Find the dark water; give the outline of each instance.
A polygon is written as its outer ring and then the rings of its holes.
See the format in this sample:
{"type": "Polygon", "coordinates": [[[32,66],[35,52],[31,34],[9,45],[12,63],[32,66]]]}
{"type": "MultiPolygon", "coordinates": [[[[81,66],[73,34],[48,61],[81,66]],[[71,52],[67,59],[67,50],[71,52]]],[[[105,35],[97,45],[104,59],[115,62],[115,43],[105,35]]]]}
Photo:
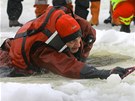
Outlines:
{"type": "Polygon", "coordinates": [[[106,51],[100,51],[102,52],[95,53],[91,55],[90,56],[87,61],[87,63],[92,65],[96,67],[102,67],[110,65],[115,65],[113,64],[121,63],[121,62],[125,64],[125,63],[129,64],[126,62],[130,61],[131,63],[135,62],[135,59],[129,56],[119,54],[111,53],[110,53],[106,51]]]}

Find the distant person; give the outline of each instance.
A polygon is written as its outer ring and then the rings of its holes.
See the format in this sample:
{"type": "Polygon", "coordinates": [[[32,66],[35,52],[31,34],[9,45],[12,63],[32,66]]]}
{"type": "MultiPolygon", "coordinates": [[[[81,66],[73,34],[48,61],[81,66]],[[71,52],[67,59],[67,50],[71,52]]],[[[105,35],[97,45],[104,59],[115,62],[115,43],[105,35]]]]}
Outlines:
{"type": "Polygon", "coordinates": [[[7,11],[9,22],[9,27],[17,27],[18,26],[20,27],[24,24],[22,24],[18,21],[20,16],[21,16],[23,7],[22,5],[22,1],[24,0],[8,0],[7,7],[7,11]]]}
{"type": "MultiPolygon", "coordinates": [[[[89,21],[90,24],[93,25],[98,25],[99,23],[99,18],[100,4],[100,0],[77,0],[75,2],[75,14],[76,14],[81,17],[87,20],[87,18],[89,11],[87,9],[89,8],[90,2],[91,1],[90,12],[91,10],[91,16],[92,16],[90,20],[89,21]]],[[[36,0],[35,3],[34,8],[35,6],[35,11],[36,17],[38,17],[44,13],[49,5],[48,2],[48,0],[36,0]]],[[[52,0],[52,4],[54,2],[60,3],[58,4],[63,5],[63,3],[67,3],[65,4],[73,8],[72,1],[73,0],[52,0]]]]}
{"type": "Polygon", "coordinates": [[[90,0],[91,2],[90,1],[91,6],[90,7],[91,15],[91,19],[89,21],[90,24],[93,25],[97,25],[95,26],[99,25],[99,19],[100,7],[101,1],[99,0],[90,0]]]}
{"type": "Polygon", "coordinates": [[[133,19],[135,10],[133,5],[130,0],[111,0],[112,12],[112,23],[116,24],[117,25],[121,25],[120,31],[130,33],[130,26],[131,22],[133,19]]]}
{"type": "Polygon", "coordinates": [[[89,11],[88,12],[89,4],[90,0],[75,0],[75,14],[87,20],[87,18],[89,11]]]}
{"type": "MultiPolygon", "coordinates": [[[[104,20],[104,22],[105,24],[112,23],[112,25],[116,25],[111,22],[112,20],[112,16],[111,18],[112,14],[111,15],[112,11],[111,2],[110,2],[109,15],[109,17],[104,20]]],[[[126,0],[129,1],[134,7],[135,10],[135,1],[133,0],[126,0]]],[[[135,13],[133,19],[133,23],[135,26],[135,13]]],[[[111,1],[112,0],[110,0],[110,1],[111,1]]]]}
{"type": "MultiPolygon", "coordinates": [[[[46,12],[47,7],[49,6],[48,1],[49,0],[35,0],[35,5],[34,3],[36,17],[38,17],[42,15],[42,14],[46,12]]],[[[63,1],[67,4],[69,4],[67,5],[73,7],[72,2],[72,0],[52,0],[52,4],[53,2],[57,2],[62,5],[63,5],[63,1]]]]}
{"type": "Polygon", "coordinates": [[[35,0],[35,4],[34,5],[35,9],[35,13],[36,17],[38,17],[42,15],[44,13],[45,13],[46,10],[49,5],[48,2],[48,0],[35,0]]]}
{"type": "Polygon", "coordinates": [[[89,21],[90,24],[93,25],[98,25],[99,23],[99,19],[100,5],[100,0],[76,0],[75,3],[75,14],[76,14],[81,17],[87,20],[87,18],[89,11],[88,10],[90,4],[91,19],[89,21]]]}

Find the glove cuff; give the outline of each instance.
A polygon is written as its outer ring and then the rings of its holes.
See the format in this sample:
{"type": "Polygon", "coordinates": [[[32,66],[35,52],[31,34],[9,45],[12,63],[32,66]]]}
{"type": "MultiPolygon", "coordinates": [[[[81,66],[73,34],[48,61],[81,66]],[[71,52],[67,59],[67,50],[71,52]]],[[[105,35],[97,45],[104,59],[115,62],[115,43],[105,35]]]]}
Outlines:
{"type": "Polygon", "coordinates": [[[110,76],[110,70],[99,70],[92,66],[85,65],[83,69],[82,67],[82,70],[80,72],[80,78],[84,79],[97,78],[104,79],[108,79],[106,78],[110,76]]]}

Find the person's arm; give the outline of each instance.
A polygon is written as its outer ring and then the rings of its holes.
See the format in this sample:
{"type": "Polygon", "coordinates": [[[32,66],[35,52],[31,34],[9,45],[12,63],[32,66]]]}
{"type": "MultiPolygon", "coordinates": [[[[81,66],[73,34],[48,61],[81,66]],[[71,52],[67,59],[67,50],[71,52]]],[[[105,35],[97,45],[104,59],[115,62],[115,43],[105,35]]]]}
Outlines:
{"type": "Polygon", "coordinates": [[[87,79],[96,78],[105,79],[113,73],[120,74],[118,75],[123,76],[125,73],[125,69],[121,68],[117,67],[119,68],[115,68],[112,70],[99,70],[92,66],[90,66],[84,63],[79,61],[71,54],[59,53],[53,49],[49,47],[43,46],[41,47],[39,47],[35,52],[31,53],[31,55],[32,63],[38,67],[44,68],[51,71],[51,72],[67,77],[72,78],[83,79],[87,79]]]}
{"type": "Polygon", "coordinates": [[[44,45],[42,46],[41,46],[37,49],[36,49],[34,53],[33,50],[31,54],[30,57],[31,55],[31,60],[33,64],[37,66],[37,67],[44,68],[52,72],[66,77],[75,78],[80,78],[80,72],[82,68],[83,68],[85,64],[79,61],[70,53],[66,54],[67,53],[60,53],[58,52],[54,49],[50,47],[48,47],[44,45]]]}
{"type": "Polygon", "coordinates": [[[123,78],[123,77],[128,71],[129,70],[120,67],[116,67],[110,70],[106,70],[104,69],[100,70],[92,66],[86,65],[85,66],[81,71],[80,74],[80,78],[85,79],[90,79],[95,78],[106,79],[112,74],[118,74],[121,78],[122,80],[123,78]]]}
{"type": "Polygon", "coordinates": [[[80,55],[81,60],[84,60],[85,61],[89,55],[91,49],[92,49],[94,41],[95,43],[96,37],[96,31],[87,21],[83,19],[78,16],[75,16],[75,18],[79,24],[81,28],[82,34],[83,35],[82,38],[82,46],[80,51],[82,52],[78,53],[78,55],[80,55]]]}

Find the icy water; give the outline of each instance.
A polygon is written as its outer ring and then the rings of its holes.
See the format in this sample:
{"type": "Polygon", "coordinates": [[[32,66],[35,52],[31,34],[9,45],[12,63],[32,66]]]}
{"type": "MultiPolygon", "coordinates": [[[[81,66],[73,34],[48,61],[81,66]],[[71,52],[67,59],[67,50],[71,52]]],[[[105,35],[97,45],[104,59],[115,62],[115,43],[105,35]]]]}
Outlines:
{"type": "MultiPolygon", "coordinates": [[[[117,32],[119,31],[109,30],[105,31],[99,30],[97,30],[97,39],[90,53],[89,58],[88,58],[86,63],[88,63],[88,64],[96,67],[99,69],[111,69],[117,66],[123,67],[125,68],[135,66],[135,37],[131,35],[134,35],[134,33],[129,34],[125,33],[117,32]],[[102,38],[105,36],[107,36],[107,38],[102,38]]],[[[52,73],[48,73],[48,74],[39,75],[28,77],[10,78],[0,78],[0,81],[5,82],[15,82],[30,83],[34,83],[32,82],[39,83],[43,83],[48,82],[48,83],[52,82],[52,83],[56,84],[60,82],[67,81],[72,82],[73,79],[66,78],[52,73]]],[[[1,40],[0,45],[1,45],[3,41],[7,38],[12,37],[14,37],[14,32],[5,32],[0,35],[1,40]]],[[[96,81],[96,82],[99,80],[99,82],[101,82],[98,78],[96,81]]],[[[80,79],[79,81],[81,81],[80,79]]]]}
{"type": "MultiPolygon", "coordinates": [[[[129,56],[122,55],[118,54],[111,53],[106,51],[100,51],[102,52],[94,53],[88,58],[86,63],[88,63],[90,65],[97,67],[99,69],[109,69],[113,68],[117,66],[121,66],[123,67],[124,65],[124,68],[129,67],[135,65],[135,59],[129,56]]],[[[0,78],[0,81],[5,82],[15,82],[30,83],[53,83],[57,85],[58,84],[63,82],[64,81],[73,81],[75,80],[71,79],[59,76],[59,75],[54,74],[50,72],[49,73],[40,75],[36,75],[28,77],[24,77],[8,78],[0,78]]],[[[93,80],[92,81],[93,83],[93,80]]]]}

